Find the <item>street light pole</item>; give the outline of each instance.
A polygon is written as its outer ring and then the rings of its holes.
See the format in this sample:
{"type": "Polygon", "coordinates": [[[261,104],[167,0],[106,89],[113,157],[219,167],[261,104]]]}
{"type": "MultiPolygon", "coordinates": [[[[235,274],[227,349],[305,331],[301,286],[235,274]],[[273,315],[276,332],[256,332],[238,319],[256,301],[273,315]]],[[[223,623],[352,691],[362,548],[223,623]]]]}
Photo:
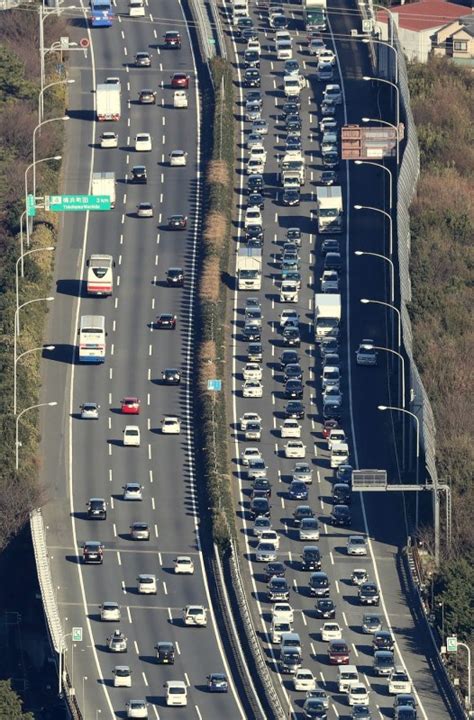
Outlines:
{"type": "MultiPolygon", "coordinates": [[[[415,419],[416,437],[416,469],[415,484],[419,486],[419,463],[420,435],[419,420],[415,413],[403,408],[392,406],[379,405],[378,409],[382,411],[389,410],[405,413],[415,419]]],[[[419,493],[417,490],[416,495],[415,522],[415,530],[418,526],[419,506],[419,493]]]]}
{"type": "Polygon", "coordinates": [[[390,269],[391,285],[390,298],[392,304],[394,301],[394,265],[391,259],[381,254],[372,252],[356,250],[354,253],[357,256],[373,256],[381,259],[389,263],[390,269]]]}
{"type": "Polygon", "coordinates": [[[21,411],[16,418],[16,436],[15,443],[15,468],[17,472],[19,468],[19,421],[22,416],[27,412],[34,409],[47,406],[52,407],[58,404],[55,400],[54,402],[50,402],[35,404],[30,406],[21,411]]]}
{"type": "Polygon", "coordinates": [[[469,646],[465,643],[457,641],[458,648],[460,646],[466,649],[467,653],[468,665],[468,694],[467,698],[468,706],[468,710],[471,711],[472,703],[472,678],[471,655],[471,651],[469,646]]]}
{"type": "Polygon", "coordinates": [[[391,258],[393,251],[393,223],[392,219],[391,214],[382,209],[371,206],[361,205],[357,204],[353,206],[355,210],[369,210],[384,215],[388,219],[389,223],[389,254],[391,258]]]}
{"type": "Polygon", "coordinates": [[[389,208],[391,212],[393,205],[393,175],[389,168],[384,165],[375,162],[362,160],[355,160],[354,163],[356,165],[370,165],[384,170],[388,173],[389,177],[389,208]]]}
{"type": "Polygon", "coordinates": [[[33,169],[33,196],[36,197],[36,134],[38,129],[49,123],[59,121],[66,121],[70,119],[68,115],[60,116],[61,117],[50,118],[41,122],[34,128],[33,135],[33,164],[32,162],[33,169]]]}
{"type": "Polygon", "coordinates": [[[88,677],[83,675],[82,680],[82,712],[84,717],[86,717],[85,712],[85,683],[88,679],[88,677]]]}
{"type": "Polygon", "coordinates": [[[378,119],[374,118],[363,117],[361,120],[362,122],[366,123],[370,122],[382,124],[390,127],[394,129],[396,134],[396,154],[397,168],[399,164],[399,135],[398,126],[394,125],[394,124],[379,118],[378,119]]]}
{"type": "Polygon", "coordinates": [[[397,313],[398,321],[398,348],[400,351],[401,343],[401,315],[400,311],[396,306],[389,303],[377,300],[363,298],[359,301],[363,304],[377,304],[385,306],[391,309],[397,313]]]}
{"type": "MultiPolygon", "coordinates": [[[[26,169],[24,175],[25,199],[25,207],[27,210],[28,204],[28,173],[31,168],[33,168],[33,181],[34,185],[33,196],[34,207],[36,204],[36,165],[45,162],[53,160],[61,160],[63,156],[58,155],[40,159],[36,161],[35,158],[36,151],[35,150],[35,136],[33,133],[33,162],[26,169]]],[[[29,218],[27,214],[26,222],[27,248],[30,244],[30,235],[29,218]]],[[[24,275],[22,266],[22,268],[22,278],[24,275]]]]}
{"type": "Polygon", "coordinates": [[[397,159],[397,167],[399,164],[399,135],[400,113],[400,92],[397,84],[387,79],[369,76],[363,76],[363,81],[376,81],[384,83],[390,86],[395,89],[396,97],[396,130],[397,134],[396,137],[397,159]]]}
{"type": "Polygon", "coordinates": [[[370,44],[374,43],[377,44],[382,45],[390,49],[394,52],[395,62],[395,83],[398,84],[398,74],[399,76],[398,67],[398,55],[396,47],[389,43],[382,40],[377,40],[373,38],[362,38],[362,42],[365,44],[370,44]]]}
{"type": "Polygon", "coordinates": [[[63,79],[65,80],[60,80],[52,82],[45,86],[40,89],[38,96],[38,123],[41,124],[42,120],[44,104],[44,92],[48,89],[54,86],[62,84],[71,84],[75,83],[75,79],[63,79]]]}
{"type": "MultiPolygon", "coordinates": [[[[45,251],[54,251],[56,247],[52,246],[48,246],[46,247],[34,248],[24,253],[17,259],[16,264],[15,272],[16,290],[16,307],[18,310],[19,304],[19,280],[18,265],[20,261],[23,266],[23,260],[25,256],[35,253],[45,251]]],[[[19,335],[20,331],[20,327],[19,316],[16,325],[16,334],[19,335]]]]}
{"type": "Polygon", "coordinates": [[[28,354],[41,351],[42,352],[45,350],[49,351],[53,351],[55,349],[55,345],[47,345],[33,348],[25,351],[16,357],[14,357],[14,406],[13,413],[16,417],[17,407],[17,364],[20,359],[28,354]]]}
{"type": "Polygon", "coordinates": [[[392,349],[385,347],[373,345],[373,349],[383,351],[396,355],[400,359],[401,365],[401,389],[400,389],[402,409],[405,409],[405,360],[402,354],[392,349]]]}

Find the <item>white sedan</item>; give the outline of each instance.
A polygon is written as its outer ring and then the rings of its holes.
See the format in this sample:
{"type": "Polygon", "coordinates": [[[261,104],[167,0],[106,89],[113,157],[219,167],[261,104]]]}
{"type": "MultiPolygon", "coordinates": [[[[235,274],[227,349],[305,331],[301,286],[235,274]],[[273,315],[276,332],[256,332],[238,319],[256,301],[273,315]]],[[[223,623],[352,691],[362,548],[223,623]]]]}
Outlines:
{"type": "Polygon", "coordinates": [[[251,207],[246,210],[244,221],[244,227],[246,228],[250,225],[262,225],[262,215],[260,209],[257,207],[251,207]]]}
{"type": "Polygon", "coordinates": [[[187,162],[187,152],[180,150],[173,150],[169,155],[170,166],[186,166],[187,162]]]}
{"type": "Polygon", "coordinates": [[[262,460],[262,455],[260,449],[257,447],[249,447],[245,448],[241,454],[241,461],[244,466],[248,466],[250,460],[262,460]]]}
{"type": "Polygon", "coordinates": [[[301,668],[295,672],[293,680],[293,687],[295,691],[312,691],[316,689],[316,681],[314,676],[310,669],[305,668],[301,668]]]}
{"type": "Polygon", "coordinates": [[[286,458],[305,458],[306,447],[301,440],[289,440],[284,447],[284,453],[286,458]]]}
{"type": "Polygon", "coordinates": [[[102,133],[100,140],[100,148],[118,148],[118,136],[116,132],[107,131],[102,133]]]}
{"type": "Polygon", "coordinates": [[[295,438],[299,439],[301,436],[301,427],[295,418],[287,418],[280,427],[281,438],[295,438]]]}
{"type": "Polygon", "coordinates": [[[246,398],[261,398],[263,395],[263,386],[261,382],[256,380],[249,380],[244,383],[242,387],[243,397],[246,398]]]}
{"type": "Polygon", "coordinates": [[[256,550],[255,559],[258,562],[264,562],[266,563],[276,561],[278,556],[277,549],[273,542],[264,542],[260,541],[257,546],[256,550]]]}
{"type": "Polygon", "coordinates": [[[323,61],[332,64],[330,65],[335,65],[336,61],[336,57],[334,52],[327,48],[323,48],[325,49],[320,50],[318,54],[318,58],[319,62],[323,61]]]}
{"type": "Polygon", "coordinates": [[[260,536],[260,540],[263,542],[270,542],[274,545],[276,549],[279,549],[280,541],[280,537],[276,531],[271,529],[266,529],[261,531],[260,536]]]}
{"type": "Polygon", "coordinates": [[[245,381],[250,380],[255,380],[259,381],[262,380],[263,374],[261,366],[257,363],[253,363],[249,362],[245,366],[243,370],[243,377],[245,381]]]}
{"type": "Polygon", "coordinates": [[[180,420],[177,416],[165,416],[161,422],[161,432],[164,434],[180,434],[181,425],[180,420]]]}
{"type": "Polygon", "coordinates": [[[240,425],[240,430],[245,431],[247,424],[252,423],[262,423],[262,420],[258,413],[252,412],[247,412],[242,415],[239,421],[240,425]]]}
{"type": "Polygon", "coordinates": [[[327,622],[322,625],[321,631],[322,642],[328,642],[332,640],[342,640],[342,632],[341,628],[338,623],[332,622],[327,622]]]}
{"type": "Polygon", "coordinates": [[[263,145],[255,146],[250,149],[249,159],[257,159],[264,163],[266,162],[267,157],[267,153],[263,145]]]}
{"type": "Polygon", "coordinates": [[[350,707],[357,706],[369,706],[369,693],[365,685],[361,683],[357,683],[349,687],[348,699],[350,707]]]}
{"type": "Polygon", "coordinates": [[[339,428],[334,428],[330,430],[329,436],[327,437],[328,449],[330,452],[335,446],[340,443],[345,443],[347,442],[345,433],[343,429],[339,428]]]}
{"type": "Polygon", "coordinates": [[[138,133],[135,138],[135,151],[140,152],[150,152],[152,149],[152,139],[150,133],[138,133]]]}
{"type": "Polygon", "coordinates": [[[347,555],[361,555],[366,556],[368,553],[367,543],[364,537],[360,536],[352,535],[348,537],[347,544],[347,555]]]}
{"type": "Polygon", "coordinates": [[[174,561],[174,574],[194,574],[194,563],[191,557],[187,556],[177,556],[174,561]]]}
{"type": "Polygon", "coordinates": [[[294,619],[294,612],[290,604],[286,602],[277,602],[272,606],[271,611],[272,621],[275,622],[287,622],[292,623],[294,619]]]}

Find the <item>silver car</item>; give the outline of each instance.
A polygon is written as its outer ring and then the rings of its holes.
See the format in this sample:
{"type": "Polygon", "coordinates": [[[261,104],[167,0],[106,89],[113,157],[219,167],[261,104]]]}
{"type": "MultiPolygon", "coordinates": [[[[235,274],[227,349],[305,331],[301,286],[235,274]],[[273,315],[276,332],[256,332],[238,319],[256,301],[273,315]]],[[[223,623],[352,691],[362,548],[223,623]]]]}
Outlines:
{"type": "Polygon", "coordinates": [[[312,470],[309,464],[305,462],[299,462],[301,463],[296,463],[293,469],[292,478],[293,480],[303,482],[307,484],[312,484],[312,470]]]}
{"type": "Polygon", "coordinates": [[[130,527],[130,535],[132,539],[137,540],[150,540],[150,530],[148,524],[144,522],[134,522],[130,527]]]}
{"type": "Polygon", "coordinates": [[[104,601],[100,607],[100,616],[102,621],[116,621],[114,622],[120,621],[121,617],[121,612],[118,603],[111,601],[104,601]]]}
{"type": "Polygon", "coordinates": [[[260,120],[256,120],[252,123],[251,130],[252,133],[258,133],[261,135],[267,135],[268,133],[268,125],[265,119],[258,119],[260,120]]]}
{"type": "Polygon", "coordinates": [[[319,528],[319,524],[317,518],[306,517],[302,519],[301,524],[299,530],[299,540],[319,540],[320,535],[319,528]]]}
{"type": "Polygon", "coordinates": [[[126,500],[139,501],[143,500],[143,487],[139,483],[131,482],[123,486],[123,499],[126,500]]]}
{"type": "Polygon", "coordinates": [[[100,407],[97,403],[91,402],[85,402],[80,407],[81,415],[81,419],[99,419],[99,411],[100,407]]]}

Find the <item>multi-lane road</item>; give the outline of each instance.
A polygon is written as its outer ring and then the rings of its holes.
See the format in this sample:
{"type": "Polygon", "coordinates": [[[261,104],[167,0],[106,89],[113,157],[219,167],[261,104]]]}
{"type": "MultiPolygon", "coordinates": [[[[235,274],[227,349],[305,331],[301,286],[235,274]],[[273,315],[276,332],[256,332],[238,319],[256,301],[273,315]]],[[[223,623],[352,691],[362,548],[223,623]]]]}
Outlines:
{"type": "Polygon", "coordinates": [[[117,180],[115,210],[65,218],[57,255],[57,296],[47,329],[57,347],[46,370],[43,394],[58,401],[63,411],[45,425],[43,435],[44,463],[42,473],[49,501],[44,512],[54,583],[68,649],[66,662],[84,719],[123,717],[129,698],[146,698],[149,717],[169,718],[176,710],[165,707],[163,684],[168,680],[184,680],[188,689],[187,718],[242,717],[242,710],[231,680],[228,694],[210,694],[205,676],[214,672],[228,672],[210,604],[200,547],[193,437],[192,380],[196,265],[201,217],[200,96],[194,56],[181,4],[167,0],[159,4],[146,2],[146,17],[129,19],[127,2],[117,3],[118,18],[112,28],[88,31],[91,43],[88,59],[70,68],[76,83],[70,97],[66,160],[64,171],[65,192],[89,193],[91,172],[114,172],[117,180]],[[106,315],[107,353],[104,365],[78,364],[75,350],[78,319],[85,314],[106,315]],[[90,298],[85,293],[86,258],[93,253],[111,254],[115,261],[115,289],[111,298],[90,298]],[[119,123],[96,124],[93,111],[95,86],[109,76],[121,79],[122,113],[119,123]],[[188,109],[173,109],[170,76],[177,71],[189,74],[188,109]],[[98,539],[105,545],[103,565],[84,565],[81,561],[81,542],[98,539]],[[184,627],[183,608],[190,603],[209,608],[206,628],[184,627]],[[170,667],[156,664],[155,645],[160,641],[172,641],[175,647],[175,664],[170,667]],[[87,520],[86,504],[91,497],[104,498],[108,504],[106,521],[87,520]],[[108,652],[105,639],[118,627],[129,641],[126,655],[108,652]],[[121,622],[101,622],[99,607],[104,601],[116,601],[121,607],[121,622]],[[126,424],[140,425],[141,447],[123,447],[121,434],[126,424]],[[157,595],[137,594],[137,575],[151,573],[157,578],[157,595]],[[132,688],[113,688],[115,665],[128,665],[132,673],[132,688]],[[125,395],[139,396],[142,410],[137,417],[120,414],[120,401],[125,395]],[[131,541],[129,526],[136,521],[147,522],[152,535],[147,543],[131,541]],[[122,485],[138,481],[143,487],[143,501],[129,503],[122,498],[122,485]],[[165,414],[181,417],[180,435],[161,435],[160,422],[165,414]],[[172,564],[177,555],[191,556],[195,575],[175,575],[172,564]],[[167,287],[166,270],[174,265],[185,269],[184,288],[167,287]],[[176,330],[156,330],[153,321],[160,312],[170,312],[177,316],[176,330]],[[131,166],[145,164],[149,180],[145,186],[127,182],[131,166]],[[153,140],[152,152],[134,152],[133,144],[136,133],[149,132],[153,140]],[[79,407],[84,401],[100,404],[99,420],[80,420],[79,407]],[[183,373],[180,386],[166,386],[160,381],[163,368],[177,368],[183,373]],[[118,149],[101,149],[98,143],[102,130],[118,131],[118,149]],[[182,49],[163,49],[164,31],[180,30],[182,49]],[[170,167],[167,154],[176,149],[186,150],[189,158],[186,167],[170,167]],[[175,213],[189,217],[186,231],[168,231],[167,218],[175,213]],[[157,105],[138,105],[138,92],[149,87],[157,91],[157,105]],[[154,218],[137,218],[136,204],[146,200],[154,204],[154,218]],[[148,51],[153,59],[151,68],[134,67],[135,52],[148,51]],[[83,642],[72,642],[72,627],[83,627],[83,642]]]}
{"type": "MultiPolygon", "coordinates": [[[[298,502],[287,498],[294,460],[284,459],[279,427],[285,416],[284,379],[277,359],[284,348],[278,323],[281,310],[295,307],[279,303],[279,262],[287,227],[299,227],[303,236],[300,254],[302,283],[297,309],[300,316],[302,340],[298,353],[304,376],[305,420],[301,420],[302,438],[314,474],[308,500],[321,524],[319,545],[323,559],[322,568],[330,577],[330,596],[336,604],[336,617],[362,681],[370,691],[370,705],[374,717],[392,717],[393,696],[389,696],[387,680],[374,676],[371,638],[360,630],[365,609],[357,601],[357,589],[350,581],[353,568],[363,566],[382,592],[379,612],[384,628],[392,631],[396,640],[396,664],[405,666],[412,680],[420,718],[446,718],[448,713],[424,654],[426,639],[416,628],[402,592],[397,571],[397,557],[407,538],[406,510],[398,494],[354,497],[351,529],[337,529],[330,524],[331,492],[335,472],[329,468],[329,454],[322,433],[321,362],[313,331],[314,293],[318,292],[323,260],[315,219],[315,194],[322,167],[318,126],[323,85],[315,79],[316,60],[309,55],[300,9],[293,5],[285,6],[294,45],[294,55],[310,84],[301,95],[302,143],[308,169],[300,207],[290,208],[281,205],[282,189],[277,183],[278,159],[284,152],[285,134],[283,114],[283,62],[276,59],[274,34],[269,28],[266,10],[261,5],[251,9],[262,47],[260,70],[262,80],[263,116],[270,128],[264,142],[267,151],[265,201],[262,224],[265,229],[263,282],[261,292],[235,292],[233,322],[233,408],[234,476],[237,482],[236,505],[241,537],[242,557],[257,628],[285,700],[301,718],[304,693],[293,693],[290,675],[278,676],[279,647],[269,641],[271,614],[262,564],[255,561],[256,538],[252,534],[253,523],[248,512],[251,486],[239,458],[245,447],[259,445],[268,469],[268,476],[273,485],[271,516],[273,529],[281,536],[277,558],[285,563],[290,589],[290,602],[295,611],[294,630],[300,634],[303,646],[303,666],[312,669],[319,687],[329,693],[330,717],[351,717],[346,695],[337,692],[337,668],[328,663],[327,646],[321,639],[322,620],[316,619],[308,584],[309,573],[301,571],[300,558],[303,545],[292,522],[292,513],[298,502]],[[241,390],[247,345],[242,335],[246,297],[259,295],[263,314],[263,399],[243,399],[241,390]],[[240,416],[252,410],[262,416],[263,430],[260,443],[246,441],[237,429],[240,416]],[[348,534],[360,534],[369,540],[369,557],[352,559],[345,551],[348,534]]],[[[391,396],[386,353],[380,352],[377,368],[359,368],[355,363],[355,351],[362,337],[373,337],[378,345],[391,347],[384,314],[379,306],[361,306],[362,297],[390,301],[383,263],[376,258],[354,256],[355,250],[388,254],[387,232],[379,214],[352,210],[354,204],[387,208],[386,171],[340,164],[339,179],[344,192],[345,228],[340,240],[344,263],[341,275],[343,316],[339,350],[342,361],[343,414],[341,423],[349,439],[350,460],[354,467],[387,469],[391,482],[399,482],[400,477],[394,450],[394,436],[389,417],[377,410],[377,404],[398,404],[391,396]]],[[[339,124],[360,122],[362,116],[380,118],[375,91],[361,77],[372,73],[364,45],[349,37],[356,18],[344,4],[331,5],[330,28],[324,39],[337,54],[336,79],[342,86],[344,100],[337,113],[339,124]]],[[[246,144],[250,123],[244,120],[243,53],[246,44],[233,37],[239,83],[236,117],[240,125],[240,155],[238,169],[240,228],[236,241],[243,243],[243,217],[246,205],[246,144]]]]}

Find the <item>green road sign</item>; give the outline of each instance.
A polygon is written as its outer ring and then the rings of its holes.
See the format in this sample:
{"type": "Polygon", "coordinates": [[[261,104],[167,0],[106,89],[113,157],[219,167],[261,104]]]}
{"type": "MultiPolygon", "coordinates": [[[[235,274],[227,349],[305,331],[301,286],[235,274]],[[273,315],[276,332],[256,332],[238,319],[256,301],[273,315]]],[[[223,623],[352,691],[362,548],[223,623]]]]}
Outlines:
{"type": "Polygon", "coordinates": [[[82,642],[83,638],[83,628],[81,627],[73,627],[72,630],[72,641],[75,642],[82,642]]]}
{"type": "Polygon", "coordinates": [[[456,653],[457,651],[457,646],[458,642],[457,640],[457,636],[448,636],[446,639],[446,649],[449,654],[449,652],[456,653]]]}
{"type": "Polygon", "coordinates": [[[27,217],[33,217],[36,215],[35,198],[35,197],[31,194],[27,196],[26,208],[27,212],[27,217]]]}
{"type": "Polygon", "coordinates": [[[209,379],[207,383],[207,387],[208,391],[212,391],[217,392],[221,391],[222,387],[222,381],[219,379],[209,379]]]}
{"type": "Polygon", "coordinates": [[[56,212],[83,211],[101,211],[110,210],[111,206],[111,201],[110,196],[98,195],[51,195],[45,197],[45,209],[49,211],[56,212]]]}

